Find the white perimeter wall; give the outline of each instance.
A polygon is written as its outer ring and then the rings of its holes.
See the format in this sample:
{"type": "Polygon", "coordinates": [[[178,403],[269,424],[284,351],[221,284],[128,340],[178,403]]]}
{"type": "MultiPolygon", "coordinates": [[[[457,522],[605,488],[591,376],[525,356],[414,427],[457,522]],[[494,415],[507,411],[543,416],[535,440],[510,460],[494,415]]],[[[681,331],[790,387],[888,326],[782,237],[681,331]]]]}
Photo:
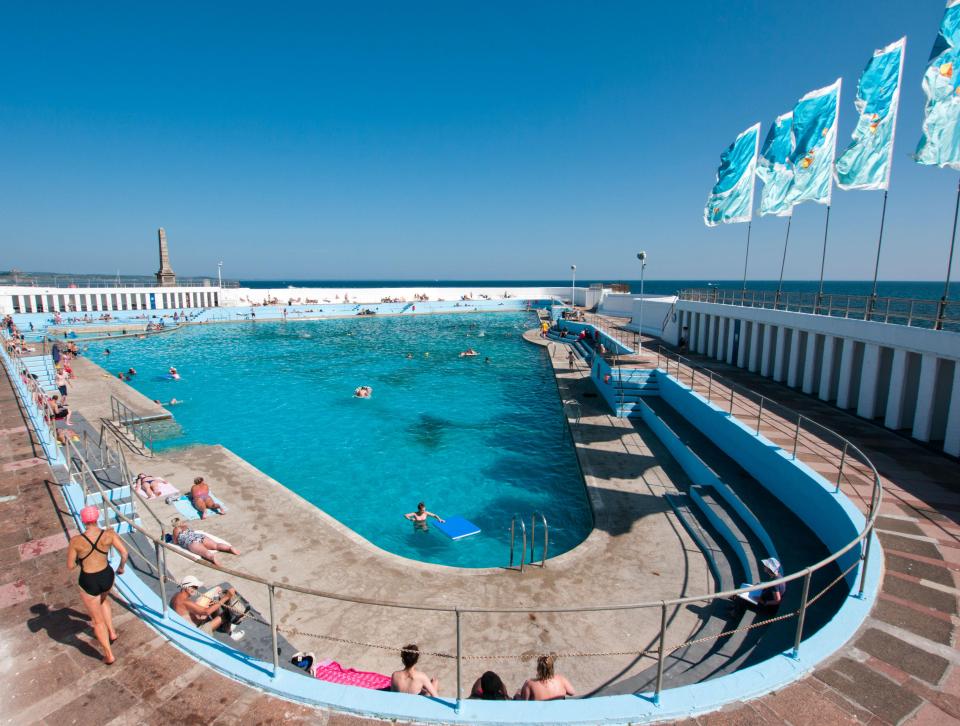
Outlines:
{"type": "Polygon", "coordinates": [[[773,379],[891,428],[905,431],[918,440],[940,444],[947,453],[960,457],[960,333],[821,315],[700,302],[681,301],[677,303],[678,319],[688,339],[690,351],[709,356],[773,379]]]}
{"type": "Polygon", "coordinates": [[[631,322],[624,327],[635,330],[642,329],[643,333],[656,336],[676,344],[678,329],[678,319],[675,308],[677,296],[647,295],[609,293],[604,296],[599,308],[600,313],[611,316],[629,318],[631,322]]]}

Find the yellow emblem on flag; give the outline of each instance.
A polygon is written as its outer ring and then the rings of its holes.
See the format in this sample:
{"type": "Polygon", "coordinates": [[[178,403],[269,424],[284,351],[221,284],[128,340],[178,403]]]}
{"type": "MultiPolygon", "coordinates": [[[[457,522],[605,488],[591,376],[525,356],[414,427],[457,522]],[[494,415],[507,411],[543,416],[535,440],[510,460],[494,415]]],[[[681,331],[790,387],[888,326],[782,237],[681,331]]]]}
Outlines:
{"type": "Polygon", "coordinates": [[[942,64],[939,68],[940,75],[947,78],[951,78],[953,74],[953,66],[951,61],[946,63],[942,64]]]}

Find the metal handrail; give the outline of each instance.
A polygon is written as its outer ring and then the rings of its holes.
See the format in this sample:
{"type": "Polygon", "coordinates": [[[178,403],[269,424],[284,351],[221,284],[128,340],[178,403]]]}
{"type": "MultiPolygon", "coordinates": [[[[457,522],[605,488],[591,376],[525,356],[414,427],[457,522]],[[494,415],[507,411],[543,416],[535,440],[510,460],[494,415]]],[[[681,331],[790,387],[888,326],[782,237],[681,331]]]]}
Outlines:
{"type": "Polygon", "coordinates": [[[820,295],[816,293],[757,290],[724,289],[713,287],[706,289],[684,289],[677,294],[680,301],[702,302],[779,310],[876,321],[893,324],[931,328],[939,330],[948,325],[952,329],[960,329],[960,304],[956,301],[913,298],[881,297],[832,293],[820,295]]]}
{"type": "Polygon", "coordinates": [[[111,408],[111,420],[115,420],[118,425],[128,431],[134,440],[140,442],[152,458],[154,454],[153,447],[154,441],[152,427],[128,406],[111,394],[110,398],[111,408]],[[145,429],[148,435],[142,434],[145,429]]]}
{"type": "Polygon", "coordinates": [[[527,541],[527,534],[525,524],[522,518],[518,515],[514,514],[511,519],[510,530],[510,559],[508,569],[513,569],[515,544],[515,525],[519,521],[522,537],[522,542],[520,550],[520,556],[519,571],[522,573],[524,569],[527,541]]]}
{"type": "Polygon", "coordinates": [[[543,513],[535,510],[531,516],[530,558],[530,562],[531,566],[535,565],[536,523],[538,516],[542,522],[544,534],[543,555],[539,567],[545,568],[546,561],[548,556],[548,547],[549,539],[547,519],[543,513]]]}
{"type": "MultiPolygon", "coordinates": [[[[666,608],[698,602],[725,599],[763,587],[770,587],[804,578],[808,581],[811,574],[835,562],[863,542],[863,550],[859,558],[861,571],[858,597],[863,595],[870,554],[870,538],[882,500],[883,493],[882,482],[872,462],[853,444],[831,430],[821,426],[823,430],[831,433],[844,442],[844,458],[841,462],[841,477],[843,462],[853,455],[869,468],[873,476],[873,488],[869,515],[861,531],[847,544],[818,562],[799,571],[776,579],[721,592],[670,599],[629,603],[564,607],[515,607],[509,608],[467,607],[399,602],[339,594],[287,583],[276,582],[228,567],[216,566],[154,537],[128,517],[107,496],[102,496],[105,505],[114,508],[118,521],[126,522],[134,531],[139,532],[155,544],[164,610],[167,606],[162,590],[163,584],[165,553],[169,550],[204,567],[266,586],[272,599],[276,589],[343,602],[420,611],[456,613],[458,632],[461,615],[465,613],[507,614],[514,613],[569,613],[596,612],[659,608],[662,614],[658,644],[658,671],[656,699],[661,691],[664,660],[668,649],[664,646],[667,626],[666,608]]],[[[511,568],[513,563],[515,522],[519,520],[523,537],[522,558],[526,548],[526,529],[522,519],[515,515],[511,523],[511,568]]],[[[797,645],[802,637],[803,616],[809,603],[806,597],[801,601],[797,645]]],[[[89,465],[69,441],[68,446],[76,452],[81,466],[89,470],[89,465]]],[[[271,608],[271,629],[275,636],[277,623],[271,608]]],[[[458,637],[456,657],[459,665],[462,656],[460,641],[458,637]]],[[[91,477],[93,485],[103,494],[102,488],[96,477],[91,477]]],[[[279,667],[274,649],[274,675],[279,667]]],[[[679,376],[680,362],[678,358],[677,369],[679,376]]],[[[458,682],[458,697],[462,691],[458,682]]]]}

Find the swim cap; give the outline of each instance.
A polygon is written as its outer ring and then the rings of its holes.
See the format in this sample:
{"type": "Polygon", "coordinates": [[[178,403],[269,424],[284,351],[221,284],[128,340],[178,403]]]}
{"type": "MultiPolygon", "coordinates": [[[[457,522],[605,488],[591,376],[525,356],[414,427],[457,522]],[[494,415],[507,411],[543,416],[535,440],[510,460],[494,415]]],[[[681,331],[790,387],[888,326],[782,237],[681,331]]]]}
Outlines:
{"type": "Polygon", "coordinates": [[[80,514],[81,522],[85,524],[91,523],[95,523],[98,521],[100,513],[99,509],[95,506],[87,506],[81,509],[80,514]]]}

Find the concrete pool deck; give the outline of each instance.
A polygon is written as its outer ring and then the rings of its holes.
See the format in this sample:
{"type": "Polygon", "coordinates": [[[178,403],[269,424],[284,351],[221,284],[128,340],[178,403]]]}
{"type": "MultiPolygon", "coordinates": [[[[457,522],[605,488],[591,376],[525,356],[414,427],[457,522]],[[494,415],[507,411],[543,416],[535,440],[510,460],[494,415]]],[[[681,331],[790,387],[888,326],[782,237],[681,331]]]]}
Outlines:
{"type": "MultiPolygon", "coordinates": [[[[181,654],[129,613],[118,618],[126,652],[118,648],[119,664],[112,669],[102,668],[85,644],[90,635],[82,619],[74,616],[79,606],[71,578],[65,578],[62,563],[63,538],[57,523],[58,495],[43,481],[50,474],[40,461],[31,468],[7,469],[6,464],[31,460],[31,448],[6,383],[2,391],[3,428],[9,433],[0,444],[0,495],[19,497],[1,504],[0,513],[9,514],[0,531],[6,572],[0,588],[0,626],[9,651],[30,654],[6,659],[5,671],[11,686],[0,701],[6,718],[20,722],[68,723],[84,709],[84,718],[116,723],[169,723],[174,720],[219,723],[365,723],[362,719],[296,706],[267,696],[222,677],[181,654]],[[102,698],[106,687],[113,697],[102,698]]],[[[958,658],[953,646],[958,581],[960,529],[957,525],[956,462],[931,453],[874,425],[843,415],[827,422],[863,448],[879,467],[892,498],[885,503],[880,532],[886,546],[887,574],[880,604],[860,635],[810,677],[778,693],[695,720],[702,724],[745,723],[950,723],[960,716],[958,658]]],[[[784,387],[744,374],[742,382],[786,403],[815,417],[825,413],[814,402],[784,387]]],[[[219,524],[226,527],[242,502],[224,497],[235,510],[219,524]]]]}

